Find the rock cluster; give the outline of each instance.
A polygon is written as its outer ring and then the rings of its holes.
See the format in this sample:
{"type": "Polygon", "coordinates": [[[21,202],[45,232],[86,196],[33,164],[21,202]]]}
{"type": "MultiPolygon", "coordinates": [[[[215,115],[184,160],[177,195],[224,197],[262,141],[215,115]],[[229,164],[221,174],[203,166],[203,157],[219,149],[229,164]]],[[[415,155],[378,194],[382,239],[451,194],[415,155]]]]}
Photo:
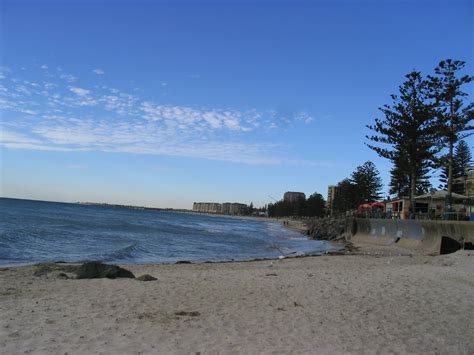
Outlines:
{"type": "MultiPolygon", "coordinates": [[[[113,279],[118,278],[135,278],[135,275],[130,271],[115,265],[104,264],[99,262],[87,262],[80,265],[60,263],[41,263],[36,265],[34,273],[34,276],[48,278],[48,276],[56,277],[62,279],[82,279],[105,278],[113,279]]],[[[151,275],[146,275],[147,281],[150,279],[151,275]]]]}
{"type": "Polygon", "coordinates": [[[315,219],[308,221],[308,234],[311,239],[322,240],[329,240],[331,241],[344,239],[345,237],[346,224],[347,222],[345,218],[335,218],[328,217],[315,219]]]}
{"type": "Polygon", "coordinates": [[[135,278],[134,274],[130,271],[122,268],[118,266],[114,265],[103,264],[99,262],[87,262],[80,266],[76,273],[76,279],[106,278],[114,279],[117,278],[135,278]]]}

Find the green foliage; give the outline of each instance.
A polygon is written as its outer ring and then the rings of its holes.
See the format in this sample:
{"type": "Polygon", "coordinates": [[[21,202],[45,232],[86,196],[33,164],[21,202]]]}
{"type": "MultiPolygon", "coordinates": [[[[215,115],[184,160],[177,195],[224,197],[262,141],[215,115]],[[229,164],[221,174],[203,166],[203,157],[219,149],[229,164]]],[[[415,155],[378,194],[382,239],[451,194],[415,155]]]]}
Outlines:
{"type": "Polygon", "coordinates": [[[437,117],[434,104],[429,101],[430,95],[430,87],[429,82],[423,79],[420,72],[414,71],[405,76],[406,80],[399,88],[399,95],[391,95],[392,105],[385,105],[379,110],[385,115],[384,119],[375,119],[375,124],[366,126],[376,134],[365,137],[374,144],[366,144],[380,156],[392,161],[394,167],[391,172],[392,176],[391,186],[396,193],[404,192],[408,188],[411,198],[417,193],[415,192],[423,187],[422,182],[427,180],[429,169],[435,166],[437,153],[441,150],[437,117]]]}
{"type": "Polygon", "coordinates": [[[356,209],[360,204],[367,203],[372,203],[381,199],[382,182],[377,169],[374,163],[367,161],[362,165],[358,166],[355,171],[351,174],[351,178],[342,180],[336,187],[336,191],[333,204],[334,211],[339,212],[343,212],[356,209]]]}
{"type": "Polygon", "coordinates": [[[315,192],[307,199],[306,204],[306,215],[309,216],[313,216],[320,217],[324,215],[325,213],[325,201],[322,195],[318,193],[315,192]]]}
{"type": "Polygon", "coordinates": [[[325,214],[325,203],[324,199],[322,195],[318,193],[314,193],[307,199],[301,198],[293,202],[286,201],[282,200],[277,202],[273,204],[270,203],[268,206],[268,215],[271,217],[303,216],[315,216],[320,217],[325,214]]]}
{"type": "Polygon", "coordinates": [[[335,212],[343,212],[353,210],[357,208],[359,200],[358,197],[358,190],[355,184],[352,183],[350,179],[344,179],[336,185],[336,190],[333,203],[333,208],[335,212]]]}
{"type": "Polygon", "coordinates": [[[356,186],[357,192],[357,197],[360,203],[371,203],[380,200],[381,197],[382,183],[379,172],[373,162],[367,161],[362,165],[357,167],[355,171],[351,174],[351,182],[356,186]]]}
{"type": "MultiPolygon", "coordinates": [[[[393,166],[390,171],[391,178],[389,184],[389,194],[396,197],[410,196],[410,191],[411,181],[410,174],[408,174],[408,169],[404,165],[406,162],[406,160],[399,157],[395,157],[393,166]]],[[[431,187],[431,183],[429,179],[429,168],[426,166],[419,166],[415,176],[417,176],[416,193],[418,195],[428,192],[431,187]]]]}
{"type": "Polygon", "coordinates": [[[444,147],[449,150],[442,164],[444,168],[442,174],[443,181],[448,191],[452,191],[452,186],[454,178],[460,175],[459,167],[454,158],[454,147],[456,143],[471,135],[474,128],[471,123],[474,117],[474,104],[465,104],[464,98],[468,96],[461,88],[471,82],[474,78],[469,75],[460,76],[459,73],[465,66],[465,61],[448,59],[440,62],[435,69],[435,76],[429,76],[431,92],[431,97],[435,102],[435,106],[438,119],[440,137],[444,147]]]}
{"type": "MultiPolygon", "coordinates": [[[[472,155],[468,145],[464,140],[460,140],[455,149],[453,157],[453,177],[452,192],[464,194],[464,186],[463,182],[455,181],[458,179],[463,177],[465,173],[464,168],[468,166],[472,163],[472,155]]],[[[449,164],[448,157],[444,156],[441,160],[441,173],[439,179],[441,183],[440,188],[443,189],[448,189],[449,164]]]]}
{"type": "Polygon", "coordinates": [[[457,146],[456,145],[455,156],[455,171],[457,172],[458,176],[460,176],[464,174],[464,169],[472,164],[472,154],[470,150],[469,146],[464,140],[460,140],[457,146]]]}

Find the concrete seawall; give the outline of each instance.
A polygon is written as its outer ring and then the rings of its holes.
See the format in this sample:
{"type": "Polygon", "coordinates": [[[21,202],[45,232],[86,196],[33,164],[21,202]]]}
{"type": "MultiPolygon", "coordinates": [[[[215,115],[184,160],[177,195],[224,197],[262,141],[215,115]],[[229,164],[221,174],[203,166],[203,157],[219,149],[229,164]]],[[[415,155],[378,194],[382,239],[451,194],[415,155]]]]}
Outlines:
{"type": "Polygon", "coordinates": [[[363,243],[381,245],[396,245],[403,248],[414,249],[420,252],[428,254],[443,254],[451,251],[464,245],[471,246],[474,244],[474,223],[466,221],[459,222],[455,221],[402,220],[371,219],[357,218],[347,224],[346,233],[348,240],[357,243],[363,243]]]}

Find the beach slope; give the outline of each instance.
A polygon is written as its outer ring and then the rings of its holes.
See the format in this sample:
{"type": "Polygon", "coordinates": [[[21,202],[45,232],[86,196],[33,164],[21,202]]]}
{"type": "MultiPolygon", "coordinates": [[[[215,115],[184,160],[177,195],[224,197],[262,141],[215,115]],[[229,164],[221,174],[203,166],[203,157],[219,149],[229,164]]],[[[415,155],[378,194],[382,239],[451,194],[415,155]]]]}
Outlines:
{"type": "Polygon", "coordinates": [[[61,279],[52,274],[34,276],[35,266],[1,269],[0,275],[0,354],[27,353],[120,353],[260,352],[307,352],[330,353],[338,352],[455,353],[474,353],[472,334],[474,327],[474,258],[469,251],[462,251],[443,256],[394,256],[360,255],[311,257],[292,259],[233,263],[164,265],[126,265],[136,276],[147,273],[157,277],[157,281],[143,282],[133,279],[103,279],[81,280],[61,279]]]}

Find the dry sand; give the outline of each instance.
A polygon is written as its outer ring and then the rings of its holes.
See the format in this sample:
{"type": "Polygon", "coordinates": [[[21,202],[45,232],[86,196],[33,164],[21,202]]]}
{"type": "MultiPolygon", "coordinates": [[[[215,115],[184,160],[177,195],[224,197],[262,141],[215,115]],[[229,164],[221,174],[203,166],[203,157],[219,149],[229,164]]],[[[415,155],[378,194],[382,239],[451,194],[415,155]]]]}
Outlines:
{"type": "Polygon", "coordinates": [[[447,256],[388,256],[362,255],[328,256],[239,263],[126,266],[138,276],[145,273],[158,277],[159,281],[143,282],[132,279],[63,280],[53,276],[33,277],[34,266],[0,270],[0,354],[36,353],[45,354],[108,353],[112,354],[161,353],[254,353],[259,352],[362,353],[419,353],[474,354],[472,338],[474,330],[474,255],[472,251],[461,251],[447,256]]]}

